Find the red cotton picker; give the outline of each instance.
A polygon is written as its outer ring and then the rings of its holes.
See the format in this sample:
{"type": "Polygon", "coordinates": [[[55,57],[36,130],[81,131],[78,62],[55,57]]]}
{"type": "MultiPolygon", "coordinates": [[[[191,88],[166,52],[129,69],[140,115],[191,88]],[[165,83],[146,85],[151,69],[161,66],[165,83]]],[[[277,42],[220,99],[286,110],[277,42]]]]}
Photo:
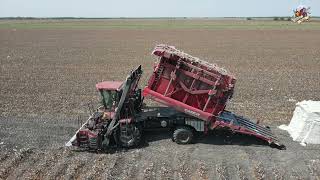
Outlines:
{"type": "Polygon", "coordinates": [[[179,144],[188,144],[193,142],[195,132],[202,132],[206,134],[210,131],[220,128],[224,128],[236,133],[247,134],[266,141],[269,145],[285,150],[285,146],[280,144],[269,128],[225,110],[228,100],[232,98],[236,80],[234,76],[218,66],[199,59],[174,48],[176,47],[165,45],[157,45],[152,53],[159,58],[150,77],[147,85],[142,91],[138,87],[139,80],[142,74],[141,66],[131,71],[124,82],[112,81],[101,82],[95,86],[100,93],[103,105],[92,114],[87,121],[76,133],[66,145],[71,147],[71,145],[91,150],[106,150],[113,146],[131,147],[139,145],[143,131],[150,129],[159,128],[172,130],[172,139],[179,144]],[[143,97],[151,99],[167,106],[165,107],[149,107],[144,105],[143,101],[143,97]]]}

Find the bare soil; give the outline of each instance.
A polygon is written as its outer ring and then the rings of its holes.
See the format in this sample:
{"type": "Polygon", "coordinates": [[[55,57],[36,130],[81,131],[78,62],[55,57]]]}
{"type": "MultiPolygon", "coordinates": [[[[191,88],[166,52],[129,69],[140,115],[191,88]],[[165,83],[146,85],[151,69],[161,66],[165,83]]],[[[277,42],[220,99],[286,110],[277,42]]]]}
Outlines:
{"type": "Polygon", "coordinates": [[[99,29],[17,29],[1,28],[0,34],[0,179],[174,179],[320,179],[320,146],[310,145],[303,147],[292,141],[287,133],[276,129],[278,125],[289,122],[296,102],[309,99],[320,100],[320,43],[318,30],[244,30],[166,29],[99,29]],[[123,80],[130,70],[141,64],[144,70],[141,86],[145,85],[155,60],[150,54],[154,46],[160,43],[172,44],[188,53],[224,67],[237,77],[236,92],[233,99],[228,105],[228,110],[253,119],[259,119],[262,124],[270,125],[275,133],[288,148],[283,151],[274,149],[251,137],[218,132],[205,137],[198,135],[198,143],[185,146],[178,145],[171,141],[170,135],[166,132],[148,132],[141,147],[127,150],[119,149],[106,153],[82,152],[63,147],[65,142],[71,137],[78,127],[78,116],[85,121],[87,117],[87,103],[98,104],[99,98],[95,90],[95,83],[105,80],[123,80]]]}

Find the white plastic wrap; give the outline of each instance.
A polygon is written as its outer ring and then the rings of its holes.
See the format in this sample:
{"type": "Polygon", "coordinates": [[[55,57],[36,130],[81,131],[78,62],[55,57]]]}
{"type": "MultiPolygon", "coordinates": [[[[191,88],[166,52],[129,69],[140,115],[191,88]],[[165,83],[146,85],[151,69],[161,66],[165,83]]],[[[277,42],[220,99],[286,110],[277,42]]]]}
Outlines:
{"type": "Polygon", "coordinates": [[[301,142],[302,145],[311,144],[320,144],[320,101],[304,101],[297,103],[296,106],[293,116],[289,125],[288,126],[284,125],[279,126],[280,129],[287,130],[290,135],[293,139],[295,141],[301,142]]]}

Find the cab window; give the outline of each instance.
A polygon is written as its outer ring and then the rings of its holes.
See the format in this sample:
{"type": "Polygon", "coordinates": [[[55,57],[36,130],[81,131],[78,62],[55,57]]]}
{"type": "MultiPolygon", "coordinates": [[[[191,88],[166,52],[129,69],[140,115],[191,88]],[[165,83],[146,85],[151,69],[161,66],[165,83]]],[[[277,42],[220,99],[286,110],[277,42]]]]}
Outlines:
{"type": "Polygon", "coordinates": [[[113,106],[114,102],[115,102],[117,97],[116,96],[117,92],[116,94],[116,91],[106,90],[102,90],[100,91],[102,98],[102,103],[105,107],[107,109],[111,109],[113,106]]]}

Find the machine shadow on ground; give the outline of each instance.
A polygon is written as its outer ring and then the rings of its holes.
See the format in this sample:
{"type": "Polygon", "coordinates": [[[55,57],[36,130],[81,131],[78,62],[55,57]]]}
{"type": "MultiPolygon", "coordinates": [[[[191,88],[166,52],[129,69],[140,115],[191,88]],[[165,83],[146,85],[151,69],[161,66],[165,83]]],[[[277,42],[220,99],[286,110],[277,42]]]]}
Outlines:
{"type": "MultiPolygon", "coordinates": [[[[202,133],[196,133],[195,135],[193,144],[198,144],[221,145],[228,145],[249,146],[265,146],[266,148],[270,148],[268,143],[253,136],[246,135],[234,133],[230,131],[221,129],[213,131],[206,135],[202,133]]],[[[107,150],[101,151],[92,150],[91,153],[97,153],[97,154],[101,153],[112,154],[120,152],[124,152],[129,151],[133,149],[139,149],[151,146],[150,142],[151,143],[163,140],[172,140],[172,132],[169,130],[155,130],[151,131],[147,131],[143,132],[143,134],[140,145],[134,147],[126,148],[115,146],[117,145],[111,147],[107,150]]],[[[75,152],[86,152],[89,150],[79,149],[71,149],[75,152]]],[[[172,141],[173,144],[178,146],[179,145],[172,141]]]]}
{"type": "MultiPolygon", "coordinates": [[[[268,143],[253,136],[235,133],[233,133],[230,131],[222,129],[221,129],[210,132],[209,134],[205,135],[202,133],[196,133],[194,139],[194,144],[202,144],[223,145],[230,145],[249,146],[269,146],[269,144],[268,143]]],[[[144,132],[143,139],[141,145],[143,147],[148,146],[150,142],[154,142],[166,139],[172,139],[172,132],[168,131],[163,131],[160,130],[156,131],[148,131],[144,132]]]]}

